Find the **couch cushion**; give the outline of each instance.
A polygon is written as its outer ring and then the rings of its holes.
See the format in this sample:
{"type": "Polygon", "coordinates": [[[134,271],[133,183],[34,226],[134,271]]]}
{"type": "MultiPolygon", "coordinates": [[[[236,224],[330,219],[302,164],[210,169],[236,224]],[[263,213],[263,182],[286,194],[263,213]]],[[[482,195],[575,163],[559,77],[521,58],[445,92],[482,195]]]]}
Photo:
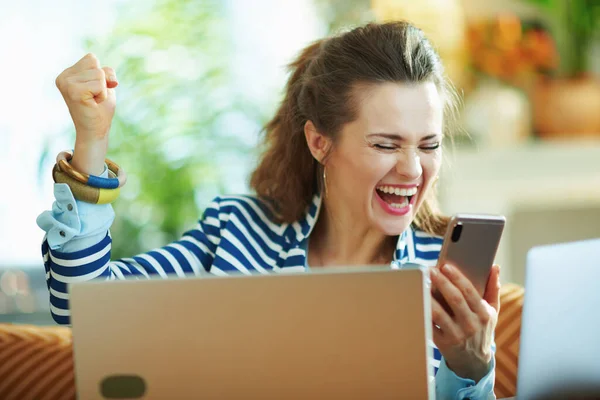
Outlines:
{"type": "Polygon", "coordinates": [[[496,357],[496,370],[495,393],[498,398],[509,397],[515,396],[517,383],[517,373],[519,350],[519,343],[521,323],[521,317],[524,295],[524,290],[521,286],[513,284],[506,284],[501,287],[500,296],[501,305],[495,335],[495,341],[497,346],[496,357]]]}
{"type": "Polygon", "coordinates": [[[0,399],[8,400],[35,399],[76,399],[73,367],[71,333],[70,327],[42,327],[27,325],[0,324],[0,377],[0,399]]]}

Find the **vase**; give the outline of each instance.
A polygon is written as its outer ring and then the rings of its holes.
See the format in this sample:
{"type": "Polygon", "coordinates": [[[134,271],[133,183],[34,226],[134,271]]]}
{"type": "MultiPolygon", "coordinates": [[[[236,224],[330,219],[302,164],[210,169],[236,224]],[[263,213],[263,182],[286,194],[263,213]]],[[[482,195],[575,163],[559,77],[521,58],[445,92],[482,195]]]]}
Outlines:
{"type": "Polygon", "coordinates": [[[538,136],[545,139],[560,139],[590,137],[600,138],[600,79],[589,75],[576,78],[564,79],[548,79],[538,82],[532,92],[532,96],[534,127],[538,136]]]}
{"type": "Polygon", "coordinates": [[[484,78],[479,80],[475,88],[465,100],[465,105],[462,115],[462,121],[465,129],[475,144],[481,147],[511,147],[523,142],[530,137],[531,127],[531,108],[527,94],[522,90],[492,78],[484,78]]]}

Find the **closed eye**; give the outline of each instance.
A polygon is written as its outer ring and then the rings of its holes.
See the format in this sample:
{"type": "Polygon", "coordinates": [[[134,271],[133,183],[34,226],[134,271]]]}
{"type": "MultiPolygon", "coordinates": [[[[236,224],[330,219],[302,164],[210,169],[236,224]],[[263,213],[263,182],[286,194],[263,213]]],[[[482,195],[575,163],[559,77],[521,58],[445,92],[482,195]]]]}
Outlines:
{"type": "Polygon", "coordinates": [[[437,150],[440,146],[440,142],[439,142],[431,144],[418,147],[422,150],[429,151],[437,150]]]}
{"type": "Polygon", "coordinates": [[[374,144],[374,147],[381,150],[395,150],[397,147],[393,145],[388,145],[374,144]]]}
{"type": "MultiPolygon", "coordinates": [[[[385,144],[373,144],[373,147],[379,150],[388,151],[394,151],[402,148],[395,145],[385,144]]],[[[441,145],[440,141],[435,143],[420,146],[419,149],[423,151],[432,151],[437,150],[441,145]]]]}

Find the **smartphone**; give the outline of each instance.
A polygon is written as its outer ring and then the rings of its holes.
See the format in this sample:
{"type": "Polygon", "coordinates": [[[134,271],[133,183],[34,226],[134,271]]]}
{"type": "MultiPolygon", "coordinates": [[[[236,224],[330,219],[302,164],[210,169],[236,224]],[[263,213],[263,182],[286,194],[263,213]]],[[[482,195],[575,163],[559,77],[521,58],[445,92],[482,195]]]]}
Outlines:
{"type": "MultiPolygon", "coordinates": [[[[472,283],[481,296],[484,294],[492,265],[493,265],[506,220],[504,216],[498,215],[466,214],[456,214],[451,218],[446,232],[438,260],[438,267],[447,264],[451,264],[462,272],[472,283]]],[[[439,292],[433,292],[434,297],[447,309],[447,304],[439,292]]]]}

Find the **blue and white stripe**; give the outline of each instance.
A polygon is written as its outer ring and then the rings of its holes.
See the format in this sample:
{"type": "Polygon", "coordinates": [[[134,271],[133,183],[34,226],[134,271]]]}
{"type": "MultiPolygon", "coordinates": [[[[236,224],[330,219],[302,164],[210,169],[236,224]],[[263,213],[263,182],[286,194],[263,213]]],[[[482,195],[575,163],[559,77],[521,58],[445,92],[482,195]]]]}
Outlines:
{"type": "MultiPolygon", "coordinates": [[[[250,273],[294,272],[306,270],[306,251],[301,244],[310,234],[316,222],[321,206],[321,197],[315,194],[305,218],[291,224],[279,224],[272,222],[273,211],[268,204],[253,196],[236,196],[218,197],[209,205],[195,228],[185,233],[181,239],[166,246],[129,258],[111,261],[110,252],[112,239],[109,233],[97,244],[77,252],[66,253],[51,249],[45,239],[42,245],[42,250],[53,318],[60,324],[69,324],[70,318],[68,288],[69,283],[98,279],[110,280],[131,278],[138,279],[157,275],[163,278],[193,276],[199,276],[204,274],[227,275],[233,272],[250,273]]],[[[436,263],[443,239],[409,227],[399,238],[393,259],[401,265],[405,263],[417,263],[428,266],[436,263]]],[[[436,372],[440,364],[441,355],[432,343],[435,358],[434,365],[436,372]]]]}

